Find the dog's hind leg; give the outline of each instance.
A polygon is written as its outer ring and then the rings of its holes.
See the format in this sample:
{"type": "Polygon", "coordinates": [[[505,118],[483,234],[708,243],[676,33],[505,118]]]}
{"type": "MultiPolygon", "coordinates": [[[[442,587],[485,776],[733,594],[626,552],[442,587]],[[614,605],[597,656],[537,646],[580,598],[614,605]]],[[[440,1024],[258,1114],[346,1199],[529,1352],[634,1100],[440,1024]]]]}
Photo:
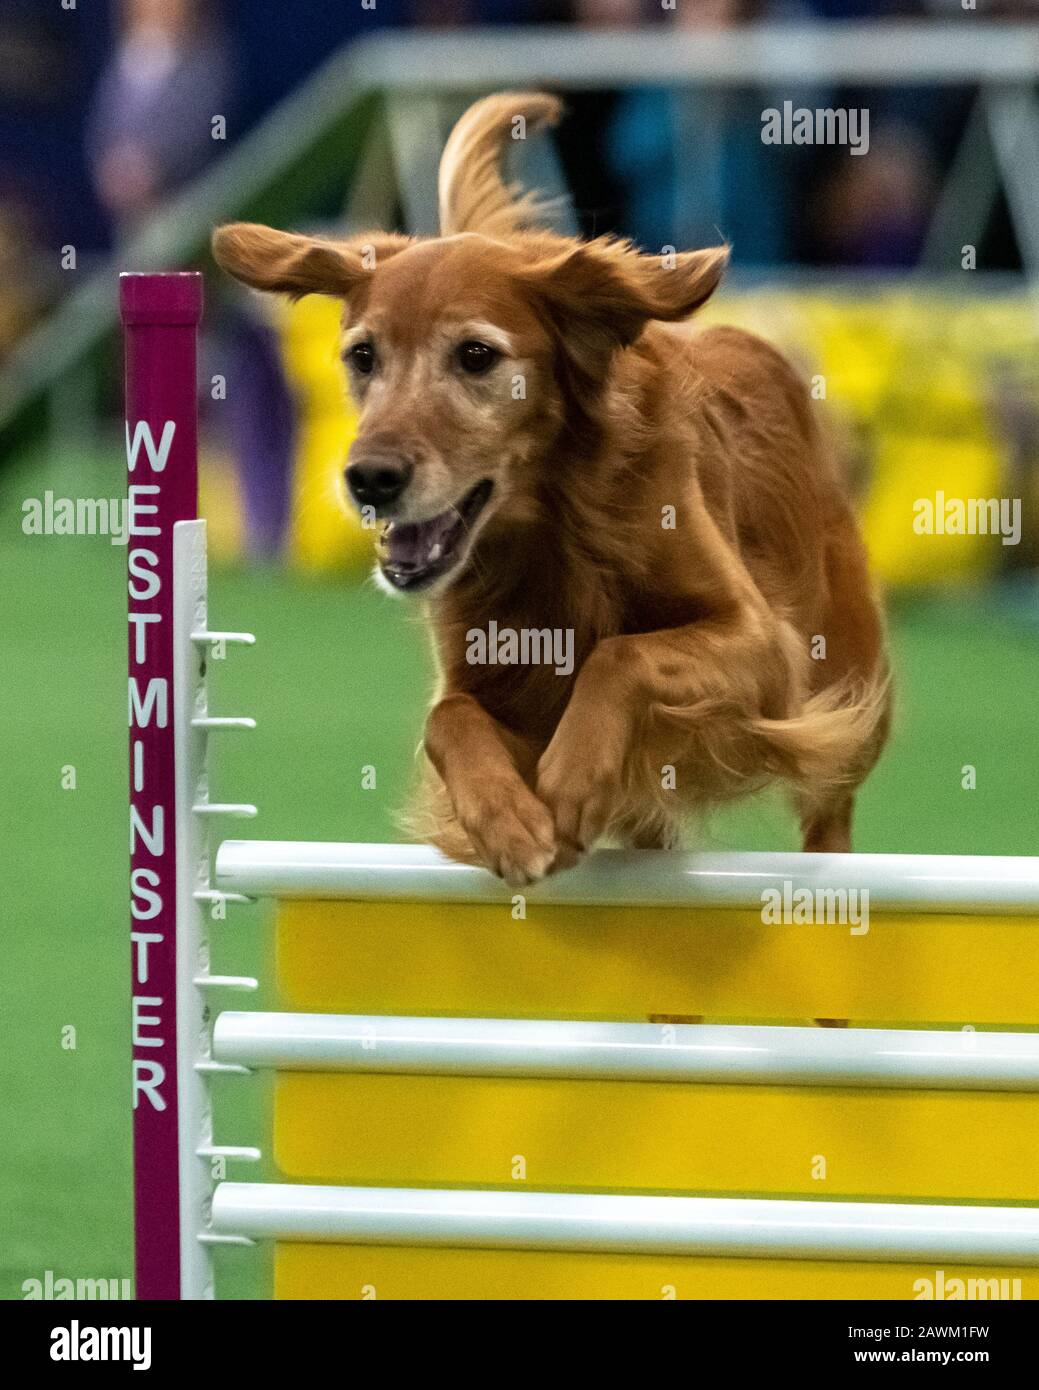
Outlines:
{"type": "MultiPolygon", "coordinates": [[[[831,852],[842,853],[851,852],[851,831],[854,793],[849,791],[842,791],[823,803],[809,802],[804,798],[801,803],[803,846],[804,852],[831,852]]],[[[835,1028],[848,1027],[849,1019],[815,1018],[816,1024],[821,1027],[835,1028]]]]}
{"type": "Polygon", "coordinates": [[[804,852],[848,853],[852,850],[851,835],[854,795],[853,791],[843,790],[822,801],[804,797],[799,801],[804,852]]]}

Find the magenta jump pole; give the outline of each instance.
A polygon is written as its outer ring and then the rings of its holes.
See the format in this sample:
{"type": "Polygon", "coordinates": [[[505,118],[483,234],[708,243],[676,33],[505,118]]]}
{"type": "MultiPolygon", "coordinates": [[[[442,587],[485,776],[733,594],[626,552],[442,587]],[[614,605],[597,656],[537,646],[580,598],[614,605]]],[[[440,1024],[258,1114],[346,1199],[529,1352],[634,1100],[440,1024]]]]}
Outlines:
{"type": "Polygon", "coordinates": [[[177,767],[174,719],[174,525],[197,517],[197,335],[202,307],[202,276],[197,273],[124,274],[120,278],[120,305],[125,344],[125,401],[129,512],[128,583],[132,1022],[136,1298],[154,1300],[186,1298],[181,1212],[182,1158],[179,1130],[177,956],[177,767]]]}

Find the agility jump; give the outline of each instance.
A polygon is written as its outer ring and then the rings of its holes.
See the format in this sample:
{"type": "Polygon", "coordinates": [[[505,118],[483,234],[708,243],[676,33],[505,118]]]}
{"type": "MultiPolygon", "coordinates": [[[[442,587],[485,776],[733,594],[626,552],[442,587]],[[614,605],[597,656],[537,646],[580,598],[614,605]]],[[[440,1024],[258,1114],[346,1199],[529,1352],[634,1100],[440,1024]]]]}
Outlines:
{"type": "Polygon", "coordinates": [[[251,644],[252,635],[209,627],[204,520],[197,519],[196,346],[202,286],[198,274],[144,274],[121,277],[131,528],[128,554],[132,1008],[137,1298],[213,1298],[213,1247],[273,1241],[275,1296],[287,1298],[927,1298],[1037,1296],[1039,1255],[1039,858],[881,855],[605,853],[517,897],[486,872],[449,862],[424,847],[226,840],[210,855],[209,822],[257,810],[211,796],[205,756],[209,737],[254,723],[208,709],[207,661],[216,644],[251,644]],[[277,984],[285,1012],[220,1011],[225,991],[255,989],[256,979],[210,973],[210,930],[234,933],[234,913],[259,898],[277,902],[277,984]],[[272,1155],[285,1182],[219,1180],[214,1173],[259,1159],[261,1150],[218,1143],[209,1086],[214,1073],[247,1077],[260,1068],[277,1073],[272,1155]],[[866,893],[868,921],[813,921],[810,908],[866,893]],[[809,1018],[850,1019],[847,1030],[796,1026],[809,1018]],[[762,907],[770,894],[785,908],[773,921],[762,907]]]}

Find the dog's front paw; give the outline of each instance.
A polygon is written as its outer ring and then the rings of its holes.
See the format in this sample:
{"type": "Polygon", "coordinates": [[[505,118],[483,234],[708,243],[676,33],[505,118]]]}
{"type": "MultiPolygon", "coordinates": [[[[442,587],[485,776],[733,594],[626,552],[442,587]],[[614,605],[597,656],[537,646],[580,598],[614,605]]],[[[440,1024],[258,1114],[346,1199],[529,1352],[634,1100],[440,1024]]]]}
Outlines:
{"type": "Polygon", "coordinates": [[[562,868],[575,861],[578,854],[588,850],[605,832],[620,811],[622,790],[619,768],[605,757],[603,747],[584,746],[577,748],[554,738],[539,762],[536,783],[537,795],[551,813],[557,837],[561,845],[561,860],[553,867],[562,868]]]}
{"type": "Polygon", "coordinates": [[[457,810],[460,819],[482,864],[512,887],[524,887],[543,878],[555,865],[559,853],[551,813],[518,778],[515,783],[487,785],[467,804],[457,810]]]}

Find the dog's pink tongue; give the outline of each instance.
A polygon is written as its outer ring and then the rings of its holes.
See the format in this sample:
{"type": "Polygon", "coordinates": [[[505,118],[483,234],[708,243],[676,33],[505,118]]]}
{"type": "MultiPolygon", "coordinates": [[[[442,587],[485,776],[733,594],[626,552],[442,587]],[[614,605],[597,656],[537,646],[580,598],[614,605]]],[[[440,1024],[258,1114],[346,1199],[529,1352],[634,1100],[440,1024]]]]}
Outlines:
{"type": "Polygon", "coordinates": [[[393,568],[402,571],[423,569],[438,557],[437,545],[443,546],[454,521],[453,513],[446,512],[437,517],[420,523],[395,523],[387,529],[384,539],[386,559],[393,568]]]}

